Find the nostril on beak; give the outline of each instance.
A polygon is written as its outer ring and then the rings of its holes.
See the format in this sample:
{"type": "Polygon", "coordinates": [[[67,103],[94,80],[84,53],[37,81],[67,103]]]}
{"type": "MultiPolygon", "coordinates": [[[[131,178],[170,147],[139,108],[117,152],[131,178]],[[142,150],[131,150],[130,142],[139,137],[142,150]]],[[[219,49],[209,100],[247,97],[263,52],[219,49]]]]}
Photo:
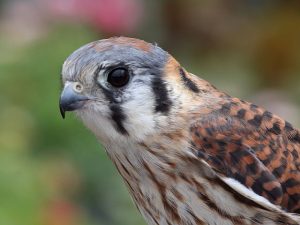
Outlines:
{"type": "Polygon", "coordinates": [[[86,100],[89,100],[89,97],[85,96],[82,92],[83,92],[83,85],[77,82],[75,83],[67,83],[64,88],[61,94],[59,102],[59,106],[61,114],[64,119],[65,115],[65,112],[68,111],[72,111],[80,108],[84,105],[86,100]]]}
{"type": "Polygon", "coordinates": [[[74,82],[73,88],[75,92],[80,93],[83,91],[83,87],[80,83],[76,82],[75,84],[74,82]]]}

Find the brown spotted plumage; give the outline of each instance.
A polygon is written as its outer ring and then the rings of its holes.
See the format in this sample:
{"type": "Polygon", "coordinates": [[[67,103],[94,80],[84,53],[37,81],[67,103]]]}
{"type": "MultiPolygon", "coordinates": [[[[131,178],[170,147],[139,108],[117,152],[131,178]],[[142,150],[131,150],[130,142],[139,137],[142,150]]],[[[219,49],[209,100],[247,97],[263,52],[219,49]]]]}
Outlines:
{"type": "Polygon", "coordinates": [[[300,213],[300,158],[299,160],[300,146],[299,131],[293,128],[291,124],[287,122],[267,111],[260,108],[253,104],[248,103],[235,98],[226,97],[219,107],[203,116],[199,119],[195,118],[196,123],[191,126],[191,144],[199,157],[204,159],[216,170],[221,174],[236,179],[247,187],[252,189],[256,193],[266,198],[271,202],[290,212],[300,213]]]}
{"type": "Polygon", "coordinates": [[[63,89],[60,100],[60,109],[64,118],[66,111],[74,111],[83,122],[104,145],[110,158],[123,178],[136,205],[149,225],[256,225],[260,224],[277,225],[300,225],[300,132],[289,123],[277,116],[255,105],[230,96],[218,90],[209,83],[188,72],[170,55],[159,47],[137,39],[121,37],[97,41],[83,46],[68,57],[64,64],[62,74],[63,89]]]}

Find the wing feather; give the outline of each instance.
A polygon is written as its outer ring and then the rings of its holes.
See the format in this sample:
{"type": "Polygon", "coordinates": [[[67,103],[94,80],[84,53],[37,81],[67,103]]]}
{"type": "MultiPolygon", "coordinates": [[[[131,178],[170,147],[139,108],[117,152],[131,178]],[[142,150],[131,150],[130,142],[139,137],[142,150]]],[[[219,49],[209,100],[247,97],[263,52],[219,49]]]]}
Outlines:
{"type": "Polygon", "coordinates": [[[204,115],[191,126],[192,148],[196,151],[198,156],[204,160],[217,172],[223,176],[237,180],[242,184],[251,189],[257,194],[264,197],[274,204],[280,206],[288,212],[300,213],[300,135],[299,131],[293,128],[291,124],[265,110],[254,105],[235,98],[229,98],[222,104],[222,107],[204,115]]]}

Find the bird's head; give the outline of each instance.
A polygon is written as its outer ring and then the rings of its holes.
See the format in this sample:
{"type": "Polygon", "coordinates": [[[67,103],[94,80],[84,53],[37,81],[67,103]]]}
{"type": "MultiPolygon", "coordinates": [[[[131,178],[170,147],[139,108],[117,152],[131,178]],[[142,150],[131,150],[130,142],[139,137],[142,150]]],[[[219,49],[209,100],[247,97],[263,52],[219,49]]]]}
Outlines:
{"type": "Polygon", "coordinates": [[[63,88],[60,99],[60,108],[63,118],[66,111],[75,111],[78,116],[83,120],[84,124],[96,134],[100,139],[117,138],[121,136],[134,138],[139,140],[163,127],[167,127],[179,122],[173,120],[172,114],[179,112],[185,102],[189,103],[193,98],[193,94],[198,94],[199,90],[193,79],[195,78],[186,73],[176,60],[158,46],[136,39],[121,37],[97,41],[90,43],[78,49],[67,58],[63,66],[62,73],[62,78],[63,88]]]}

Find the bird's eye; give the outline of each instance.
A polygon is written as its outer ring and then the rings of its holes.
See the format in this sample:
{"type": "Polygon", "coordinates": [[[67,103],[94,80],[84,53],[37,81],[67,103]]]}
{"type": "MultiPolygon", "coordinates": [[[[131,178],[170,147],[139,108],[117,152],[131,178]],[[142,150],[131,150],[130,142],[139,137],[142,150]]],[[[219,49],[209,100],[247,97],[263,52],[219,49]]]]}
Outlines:
{"type": "Polygon", "coordinates": [[[108,76],[107,77],[107,82],[111,84],[112,86],[116,87],[120,87],[125,86],[128,82],[130,77],[129,74],[128,70],[124,68],[116,68],[109,72],[108,76]]]}

